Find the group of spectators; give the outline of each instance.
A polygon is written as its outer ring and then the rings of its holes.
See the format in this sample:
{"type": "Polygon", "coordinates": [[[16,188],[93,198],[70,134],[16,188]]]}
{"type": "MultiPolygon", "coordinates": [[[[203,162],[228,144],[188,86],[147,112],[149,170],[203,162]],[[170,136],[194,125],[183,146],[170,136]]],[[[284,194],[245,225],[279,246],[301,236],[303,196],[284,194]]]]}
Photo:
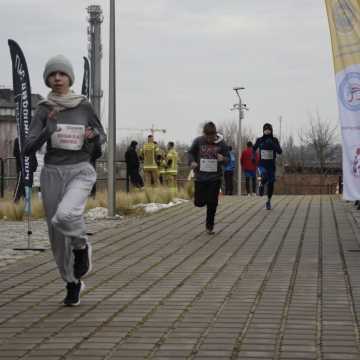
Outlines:
{"type": "Polygon", "coordinates": [[[144,185],[149,186],[166,185],[173,189],[176,189],[176,183],[178,156],[177,152],[175,148],[174,142],[168,142],[166,150],[161,149],[154,140],[153,135],[149,134],[147,143],[144,144],[138,154],[137,147],[138,143],[134,140],[132,141],[125,154],[125,160],[127,168],[127,173],[132,185],[137,188],[143,188],[144,185]],[[140,167],[141,161],[143,165],[144,181],[140,174],[140,167]]]}
{"type": "MultiPolygon", "coordinates": [[[[248,196],[256,194],[257,190],[256,180],[256,176],[257,166],[259,162],[259,154],[256,152],[254,156],[253,145],[252,141],[247,141],[247,146],[242,152],[239,160],[245,177],[246,192],[248,196]]],[[[234,191],[234,174],[236,167],[236,157],[231,146],[228,147],[229,153],[227,162],[224,166],[224,195],[233,195],[234,191]]]]}

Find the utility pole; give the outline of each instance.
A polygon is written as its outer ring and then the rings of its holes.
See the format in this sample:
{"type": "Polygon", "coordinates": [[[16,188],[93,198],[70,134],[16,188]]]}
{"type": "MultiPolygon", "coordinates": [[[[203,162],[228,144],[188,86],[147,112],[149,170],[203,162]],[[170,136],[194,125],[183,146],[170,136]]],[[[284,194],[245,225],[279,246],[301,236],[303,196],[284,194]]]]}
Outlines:
{"type": "MultiPolygon", "coordinates": [[[[279,117],[279,139],[280,145],[282,142],[282,122],[283,120],[281,114],[279,117]]],[[[284,166],[283,157],[280,157],[279,161],[278,159],[279,165],[279,174],[282,175],[284,171],[284,166]]]]}
{"type": "Polygon", "coordinates": [[[88,29],[88,37],[89,41],[88,50],[88,54],[90,61],[90,79],[90,100],[93,106],[94,110],[100,120],[101,110],[100,108],[101,104],[101,100],[103,93],[101,87],[101,62],[102,56],[101,33],[101,24],[103,20],[102,10],[100,6],[96,5],[90,5],[87,9],[89,15],[88,20],[89,24],[88,29]]]}
{"type": "Polygon", "coordinates": [[[242,148],[241,140],[242,136],[242,120],[244,117],[244,109],[246,109],[246,105],[242,103],[242,100],[238,91],[246,89],[243,87],[234,87],[233,89],[236,93],[238,97],[239,101],[239,103],[234,105],[233,109],[237,109],[239,113],[239,119],[237,136],[238,158],[237,162],[238,174],[238,183],[237,190],[238,196],[241,196],[242,192],[241,191],[242,169],[240,159],[242,148]]]}
{"type": "Polygon", "coordinates": [[[115,170],[116,138],[116,77],[115,34],[115,0],[110,0],[110,5],[109,12],[110,10],[109,45],[109,107],[108,114],[109,118],[108,125],[108,193],[108,216],[112,217],[115,216],[116,206],[116,174],[115,170]]]}

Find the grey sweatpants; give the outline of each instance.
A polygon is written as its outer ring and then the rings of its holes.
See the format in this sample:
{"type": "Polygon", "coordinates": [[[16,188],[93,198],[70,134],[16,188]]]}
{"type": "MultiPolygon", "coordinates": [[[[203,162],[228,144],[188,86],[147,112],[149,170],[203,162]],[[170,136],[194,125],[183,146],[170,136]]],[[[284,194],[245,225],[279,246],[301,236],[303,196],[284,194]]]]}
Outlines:
{"type": "Polygon", "coordinates": [[[96,180],[96,172],[90,163],[83,162],[72,165],[52,165],[46,164],[41,171],[40,182],[43,202],[48,228],[49,238],[53,254],[60,273],[65,282],[78,282],[73,273],[74,258],[73,249],[77,249],[82,248],[88,242],[83,214],[88,196],[96,180]]]}

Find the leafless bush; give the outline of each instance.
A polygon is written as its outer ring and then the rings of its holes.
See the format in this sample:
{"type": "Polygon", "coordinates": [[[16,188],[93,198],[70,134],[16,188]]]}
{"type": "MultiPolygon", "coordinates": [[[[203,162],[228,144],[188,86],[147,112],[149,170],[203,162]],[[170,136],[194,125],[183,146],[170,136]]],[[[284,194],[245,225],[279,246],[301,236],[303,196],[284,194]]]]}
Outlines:
{"type": "Polygon", "coordinates": [[[311,147],[314,151],[320,167],[321,172],[323,173],[327,161],[331,158],[335,144],[337,127],[332,125],[329,121],[322,120],[318,112],[315,116],[310,114],[310,125],[308,129],[299,133],[299,139],[302,145],[311,147]]]}

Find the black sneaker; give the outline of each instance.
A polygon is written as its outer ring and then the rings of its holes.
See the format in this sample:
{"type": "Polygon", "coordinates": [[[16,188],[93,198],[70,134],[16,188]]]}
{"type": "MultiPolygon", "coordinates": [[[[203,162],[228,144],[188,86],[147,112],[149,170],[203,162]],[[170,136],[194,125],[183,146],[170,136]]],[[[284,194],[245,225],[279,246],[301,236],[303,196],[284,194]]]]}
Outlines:
{"type": "Polygon", "coordinates": [[[85,248],[83,249],[79,249],[73,250],[74,256],[74,276],[78,279],[80,279],[88,274],[91,270],[92,265],[91,262],[91,255],[92,249],[90,244],[87,244],[85,248]]]}
{"type": "Polygon", "coordinates": [[[216,234],[215,233],[214,229],[213,231],[213,226],[206,226],[206,230],[207,234],[212,235],[216,234]]]}
{"type": "Polygon", "coordinates": [[[266,208],[267,210],[271,210],[271,203],[269,199],[266,203],[266,208]]]}
{"type": "Polygon", "coordinates": [[[260,196],[263,196],[264,194],[264,186],[261,182],[258,189],[258,191],[260,196]]]}
{"type": "Polygon", "coordinates": [[[79,281],[78,283],[73,282],[69,283],[66,284],[67,294],[64,300],[64,305],[67,306],[76,306],[80,304],[80,294],[84,287],[84,286],[83,282],[79,281]]]}

